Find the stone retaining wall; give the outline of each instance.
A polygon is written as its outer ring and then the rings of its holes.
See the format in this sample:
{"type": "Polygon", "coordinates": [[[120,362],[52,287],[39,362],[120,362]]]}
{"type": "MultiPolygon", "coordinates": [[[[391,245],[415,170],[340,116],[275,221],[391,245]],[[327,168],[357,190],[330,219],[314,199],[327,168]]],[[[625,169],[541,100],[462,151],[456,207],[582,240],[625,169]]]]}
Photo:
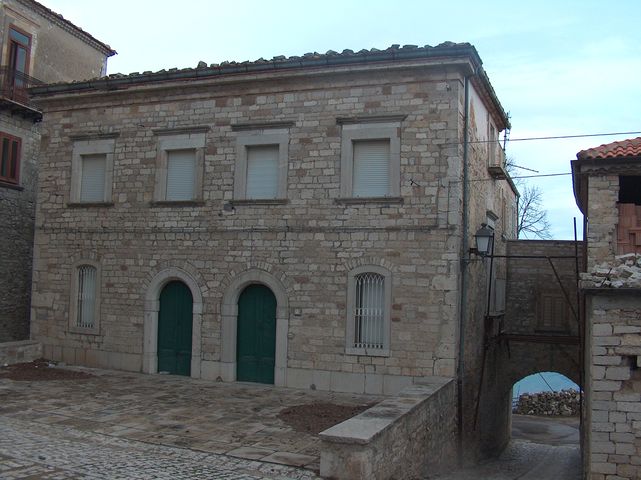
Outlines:
{"type": "Polygon", "coordinates": [[[365,479],[369,480],[419,478],[453,463],[456,457],[456,380],[439,378],[426,385],[414,385],[403,390],[395,397],[387,399],[357,416],[322,432],[321,463],[321,476],[334,479],[365,479]]]}
{"type": "Polygon", "coordinates": [[[42,356],[42,345],[38,342],[27,340],[23,341],[9,342],[0,343],[0,365],[8,364],[12,364],[32,361],[42,356]]]}

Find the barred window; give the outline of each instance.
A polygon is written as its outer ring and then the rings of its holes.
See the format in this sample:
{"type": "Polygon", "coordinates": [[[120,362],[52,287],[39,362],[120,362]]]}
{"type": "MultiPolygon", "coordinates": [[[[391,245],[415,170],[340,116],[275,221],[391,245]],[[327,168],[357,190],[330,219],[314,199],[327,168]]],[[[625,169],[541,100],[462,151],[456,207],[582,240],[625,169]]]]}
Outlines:
{"type": "Polygon", "coordinates": [[[77,298],[77,311],[76,326],[82,328],[94,328],[95,324],[96,298],[96,284],[97,272],[96,268],[90,265],[80,265],[77,270],[78,279],[77,298]]]}
{"type": "Polygon", "coordinates": [[[383,356],[388,356],[390,351],[391,305],[392,277],[390,271],[383,267],[373,265],[357,267],[348,273],[347,299],[346,338],[346,353],[354,355],[383,356]]]}
{"type": "Polygon", "coordinates": [[[356,276],[356,280],[355,291],[356,295],[354,313],[354,348],[382,349],[384,345],[383,343],[385,299],[384,296],[384,284],[385,280],[383,276],[375,273],[369,272],[356,276]]]}

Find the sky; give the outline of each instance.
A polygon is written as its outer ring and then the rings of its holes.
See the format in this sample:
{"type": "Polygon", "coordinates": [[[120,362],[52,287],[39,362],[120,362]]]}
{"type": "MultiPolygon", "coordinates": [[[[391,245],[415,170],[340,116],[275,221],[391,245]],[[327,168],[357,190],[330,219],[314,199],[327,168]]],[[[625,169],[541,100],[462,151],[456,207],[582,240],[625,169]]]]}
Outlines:
{"type": "MultiPolygon", "coordinates": [[[[567,139],[518,141],[525,138],[641,131],[641,0],[572,0],[504,2],[471,1],[441,2],[432,1],[326,0],[319,2],[264,0],[217,1],[213,0],[110,0],[106,3],[83,0],[39,0],[119,52],[108,60],[108,73],[127,73],[196,66],[200,62],[244,61],[317,52],[386,48],[393,44],[436,45],[445,41],[468,42],[476,46],[493,86],[513,125],[505,151],[515,164],[536,171],[539,175],[570,172],[570,163],[578,151],[614,141],[641,136],[641,133],[567,139]]],[[[581,239],[582,216],[575,203],[570,175],[524,179],[530,185],[540,187],[551,226],[550,234],[556,239],[573,239],[573,220],[576,216],[581,239]]],[[[516,170],[515,175],[537,175],[529,170],[516,170]]]]}

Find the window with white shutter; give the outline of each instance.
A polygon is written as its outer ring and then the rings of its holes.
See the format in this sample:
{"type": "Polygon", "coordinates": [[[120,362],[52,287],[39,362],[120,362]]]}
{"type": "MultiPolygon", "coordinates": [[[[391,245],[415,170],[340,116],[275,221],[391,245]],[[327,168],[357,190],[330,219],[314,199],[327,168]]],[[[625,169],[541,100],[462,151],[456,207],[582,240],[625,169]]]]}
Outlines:
{"type": "Polygon", "coordinates": [[[389,355],[390,347],[391,283],[392,279],[390,271],[380,266],[371,265],[358,267],[348,273],[347,306],[346,353],[356,355],[385,356],[389,355]]]}
{"type": "Polygon", "coordinates": [[[358,119],[348,118],[336,120],[341,124],[340,183],[339,203],[345,201],[352,203],[380,203],[403,202],[400,196],[401,150],[401,123],[404,116],[390,116],[388,121],[384,121],[379,117],[372,118],[369,122],[367,118],[358,119]]]}
{"type": "Polygon", "coordinates": [[[204,166],[206,135],[210,127],[200,126],[195,126],[190,128],[162,129],[152,131],[158,136],[153,204],[171,204],[177,206],[190,206],[201,203],[203,199],[204,166]]]}
{"type": "Polygon", "coordinates": [[[353,147],[354,164],[353,165],[353,176],[352,195],[355,197],[376,197],[387,196],[389,192],[390,181],[389,177],[390,157],[390,144],[389,140],[369,140],[365,141],[355,141],[353,147]]]}
{"type": "Polygon", "coordinates": [[[105,202],[105,186],[106,164],[106,154],[94,154],[90,155],[81,155],[81,170],[80,201],[92,203],[101,202],[105,202]]]}
{"type": "Polygon", "coordinates": [[[262,199],[277,198],[278,194],[278,177],[279,145],[258,145],[247,147],[247,164],[246,199],[262,199]]]}
{"type": "Polygon", "coordinates": [[[196,149],[184,149],[182,150],[171,150],[167,151],[167,171],[166,200],[171,201],[188,201],[194,199],[196,172],[196,149]]]}
{"type": "Polygon", "coordinates": [[[236,139],[236,162],[234,176],[234,190],[233,195],[234,201],[251,203],[278,204],[286,203],[289,135],[288,128],[280,128],[268,129],[263,128],[249,131],[241,129],[236,139]]]}
{"type": "Polygon", "coordinates": [[[116,135],[109,134],[101,138],[84,140],[80,139],[74,142],[72,158],[70,200],[70,204],[103,204],[108,206],[112,200],[112,187],[115,140],[116,135]]]}

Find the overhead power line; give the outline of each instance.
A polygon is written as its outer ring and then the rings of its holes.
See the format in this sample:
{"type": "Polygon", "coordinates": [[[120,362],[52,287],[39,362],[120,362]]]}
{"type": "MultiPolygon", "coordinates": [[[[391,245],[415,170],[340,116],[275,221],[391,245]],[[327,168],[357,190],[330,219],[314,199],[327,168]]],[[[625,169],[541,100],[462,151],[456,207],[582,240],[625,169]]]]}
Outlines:
{"type": "MultiPolygon", "coordinates": [[[[585,134],[567,135],[546,136],[538,137],[509,138],[504,140],[508,142],[529,141],[550,140],[565,139],[580,138],[623,135],[637,135],[641,134],[641,131],[629,131],[627,132],[609,132],[585,134]]],[[[501,143],[504,139],[497,139],[495,140],[472,140],[468,143],[492,143],[496,142],[501,143]]],[[[456,142],[460,144],[462,142],[456,142]]]]}

